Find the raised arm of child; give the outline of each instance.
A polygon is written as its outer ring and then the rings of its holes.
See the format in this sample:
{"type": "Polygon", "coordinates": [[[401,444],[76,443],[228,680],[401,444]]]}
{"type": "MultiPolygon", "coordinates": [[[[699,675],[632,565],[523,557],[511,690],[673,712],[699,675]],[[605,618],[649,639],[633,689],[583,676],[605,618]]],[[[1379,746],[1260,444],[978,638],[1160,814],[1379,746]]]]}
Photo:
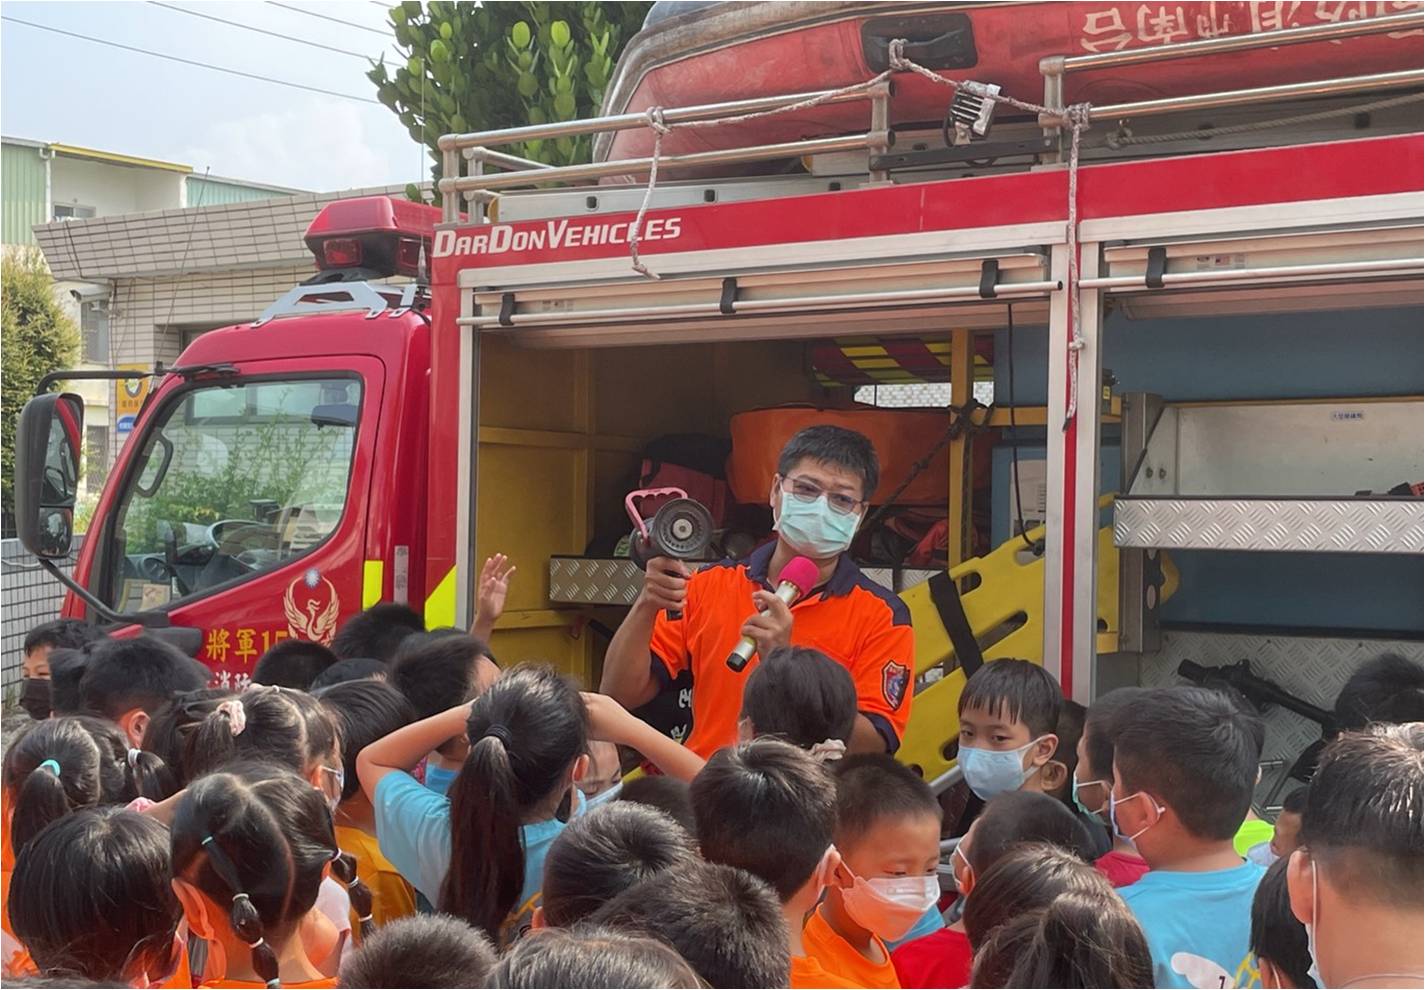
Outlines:
{"type": "Polygon", "coordinates": [[[480,573],[477,588],[476,617],[471,629],[471,635],[488,644],[496,623],[504,609],[510,581],[516,569],[505,554],[496,554],[485,560],[480,573]]]}
{"type": "Polygon", "coordinates": [[[388,774],[398,772],[409,773],[432,751],[455,737],[464,735],[470,714],[471,703],[464,703],[446,711],[409,725],[368,745],[358,754],[356,766],[361,785],[367,797],[374,802],[378,783],[388,774]]]}
{"type": "Polygon", "coordinates": [[[695,753],[630,713],[615,699],[603,694],[587,692],[582,694],[588,714],[590,738],[627,746],[640,753],[670,777],[690,782],[704,766],[705,761],[695,753]]]}

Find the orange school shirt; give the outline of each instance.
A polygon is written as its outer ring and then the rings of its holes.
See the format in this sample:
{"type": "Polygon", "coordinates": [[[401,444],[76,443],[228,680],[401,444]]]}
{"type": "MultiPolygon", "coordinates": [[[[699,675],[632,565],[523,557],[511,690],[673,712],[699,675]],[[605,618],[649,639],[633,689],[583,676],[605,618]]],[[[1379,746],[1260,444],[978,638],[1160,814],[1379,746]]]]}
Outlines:
{"type": "MultiPolygon", "coordinates": [[[[757,610],[752,596],[755,590],[775,590],[767,571],[777,542],[771,541],[740,561],[725,560],[691,576],[682,617],[671,621],[664,610],[658,614],[650,644],[653,675],[666,689],[683,670],[691,671],[693,730],[685,745],[702,757],[735,743],[745,681],[760,660],[756,657],[738,673],[725,663],[740,638],[742,625],[757,610]]],[[[857,687],[859,713],[869,718],[892,752],[898,747],[910,713],[914,646],[909,611],[897,595],[869,580],[847,555],[842,554],[829,581],[792,606],[792,644],[816,648],[849,670],[857,687]]]]}
{"type": "MultiPolygon", "coordinates": [[[[372,921],[378,928],[393,920],[414,914],[416,910],[414,890],[395,868],[380,852],[377,838],[351,826],[339,826],[335,829],[338,847],[355,857],[358,877],[372,894],[372,921]]],[[[352,934],[359,938],[360,925],[354,909],[352,913],[352,934]]]]}
{"type": "Polygon", "coordinates": [[[868,959],[830,927],[819,909],[813,912],[803,931],[803,945],[807,955],[813,958],[827,972],[853,986],[875,990],[900,990],[901,986],[891,959],[890,951],[882,940],[874,936],[875,943],[883,957],[883,962],[876,963],[868,959]]]}
{"type": "Polygon", "coordinates": [[[838,990],[842,988],[856,988],[858,985],[845,980],[825,970],[816,959],[810,956],[794,956],[791,961],[790,978],[789,984],[790,990],[823,990],[827,988],[838,990]]]}

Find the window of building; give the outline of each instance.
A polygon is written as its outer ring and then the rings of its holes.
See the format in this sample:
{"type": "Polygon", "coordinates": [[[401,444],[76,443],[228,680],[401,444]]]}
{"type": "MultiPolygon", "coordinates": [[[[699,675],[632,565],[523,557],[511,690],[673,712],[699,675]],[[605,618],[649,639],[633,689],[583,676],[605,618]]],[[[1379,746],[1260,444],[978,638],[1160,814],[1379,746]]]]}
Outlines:
{"type": "Polygon", "coordinates": [[[106,480],[109,469],[109,429],[108,425],[85,424],[85,483],[89,493],[98,492],[106,480]]]}
{"type": "Polygon", "coordinates": [[[108,301],[100,299],[82,301],[80,306],[81,324],[83,343],[83,361],[107,364],[109,360],[109,316],[108,301]]]}
{"type": "Polygon", "coordinates": [[[94,207],[75,204],[63,204],[55,203],[53,209],[53,220],[58,221],[66,221],[92,218],[96,216],[96,211],[94,207]]]}

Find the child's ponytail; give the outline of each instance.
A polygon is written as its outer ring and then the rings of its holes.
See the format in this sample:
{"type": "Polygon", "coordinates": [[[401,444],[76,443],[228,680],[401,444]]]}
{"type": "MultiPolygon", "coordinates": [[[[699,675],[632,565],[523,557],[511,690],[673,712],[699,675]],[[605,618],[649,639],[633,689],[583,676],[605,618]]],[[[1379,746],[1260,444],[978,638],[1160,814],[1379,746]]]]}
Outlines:
{"type": "Polygon", "coordinates": [[[512,669],[475,701],[466,727],[471,750],[451,789],[451,858],[440,896],[439,910],[462,918],[499,941],[501,926],[517,904],[524,884],[525,860],[519,827],[534,808],[553,799],[587,744],[586,712],[576,686],[549,666],[525,666],[512,669]]]}
{"type": "Polygon", "coordinates": [[[39,721],[12,744],[4,759],[4,785],[12,800],[11,838],[16,852],[49,823],[76,809],[98,805],[126,803],[138,795],[134,772],[127,762],[127,741],[118,727],[106,721],[88,716],[64,716],[39,721]]]}
{"type": "Polygon", "coordinates": [[[376,931],[373,918],[374,902],[372,892],[359,878],[356,857],[350,853],[341,850],[332,862],[332,872],[346,888],[352,908],[357,917],[359,934],[363,941],[376,931]]]}
{"type": "Polygon", "coordinates": [[[208,835],[200,843],[208,855],[210,865],[231,891],[235,891],[231,899],[229,919],[232,928],[251,948],[253,969],[269,988],[281,987],[278,958],[271,945],[266,940],[262,918],[231,861],[213,836],[208,835]]]}
{"type": "Polygon", "coordinates": [[[195,727],[188,737],[185,749],[185,764],[192,780],[233,761],[238,754],[237,738],[246,728],[246,711],[240,698],[232,697],[217,703],[195,727]]]}

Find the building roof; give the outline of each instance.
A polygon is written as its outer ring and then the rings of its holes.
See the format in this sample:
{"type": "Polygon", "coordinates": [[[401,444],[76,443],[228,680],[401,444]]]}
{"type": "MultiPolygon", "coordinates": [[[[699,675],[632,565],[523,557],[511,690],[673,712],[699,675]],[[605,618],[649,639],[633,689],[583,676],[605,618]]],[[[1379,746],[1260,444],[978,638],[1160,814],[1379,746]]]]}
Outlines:
{"type": "Polygon", "coordinates": [[[312,260],[302,235],[321,208],[334,201],[357,196],[384,195],[405,196],[404,186],[387,186],[318,194],[308,193],[206,207],[179,208],[35,225],[34,234],[56,279],[74,281],[163,276],[206,271],[295,265],[312,260]]]}

